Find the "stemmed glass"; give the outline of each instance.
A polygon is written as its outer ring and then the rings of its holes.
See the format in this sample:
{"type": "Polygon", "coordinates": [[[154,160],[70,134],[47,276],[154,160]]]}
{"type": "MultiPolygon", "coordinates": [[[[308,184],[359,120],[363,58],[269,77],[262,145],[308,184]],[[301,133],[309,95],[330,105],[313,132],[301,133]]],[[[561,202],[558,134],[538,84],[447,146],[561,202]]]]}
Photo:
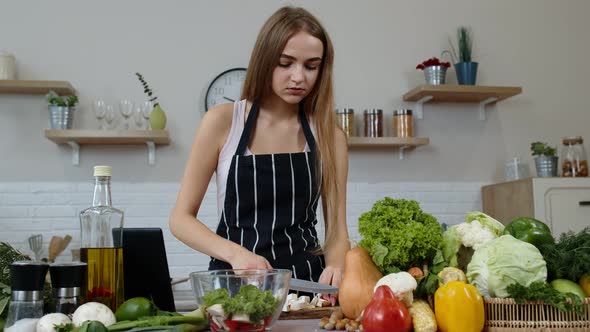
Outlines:
{"type": "Polygon", "coordinates": [[[133,112],[133,104],[134,103],[129,100],[125,99],[120,101],[119,105],[120,109],[120,112],[124,119],[124,129],[129,129],[129,124],[128,120],[131,116],[133,112]]]}
{"type": "Polygon", "coordinates": [[[100,130],[104,129],[103,125],[103,121],[102,121],[105,116],[106,112],[106,105],[104,101],[105,100],[98,99],[94,100],[92,106],[96,117],[99,123],[99,128],[100,130]]]}
{"type": "Polygon", "coordinates": [[[144,120],[141,106],[136,106],[133,114],[133,118],[137,127],[137,129],[143,129],[143,124],[144,120]]]}
{"type": "Polygon", "coordinates": [[[116,117],[116,113],[114,109],[113,105],[108,104],[106,107],[105,119],[107,123],[107,129],[111,129],[113,128],[112,124],[116,117]]]}
{"type": "Polygon", "coordinates": [[[146,130],[149,130],[150,128],[150,123],[149,121],[150,117],[150,113],[153,109],[153,103],[150,101],[146,101],[141,104],[141,112],[146,122],[146,130]]]}

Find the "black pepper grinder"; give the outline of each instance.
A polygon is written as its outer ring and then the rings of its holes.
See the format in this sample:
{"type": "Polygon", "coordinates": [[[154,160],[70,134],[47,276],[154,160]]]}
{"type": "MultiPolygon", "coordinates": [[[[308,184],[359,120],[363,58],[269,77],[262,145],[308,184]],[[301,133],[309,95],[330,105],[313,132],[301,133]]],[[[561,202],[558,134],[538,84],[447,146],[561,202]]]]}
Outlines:
{"type": "Polygon", "coordinates": [[[24,326],[43,316],[43,292],[45,280],[49,266],[46,262],[30,261],[15,261],[10,266],[11,288],[11,300],[5,327],[5,331],[14,326],[12,329],[16,331],[20,330],[20,325],[24,326]]]}
{"type": "Polygon", "coordinates": [[[53,301],[52,306],[53,312],[67,314],[73,314],[77,307],[85,301],[82,296],[81,289],[87,267],[87,264],[83,262],[73,262],[71,263],[57,263],[51,264],[49,268],[51,280],[53,301]]]}

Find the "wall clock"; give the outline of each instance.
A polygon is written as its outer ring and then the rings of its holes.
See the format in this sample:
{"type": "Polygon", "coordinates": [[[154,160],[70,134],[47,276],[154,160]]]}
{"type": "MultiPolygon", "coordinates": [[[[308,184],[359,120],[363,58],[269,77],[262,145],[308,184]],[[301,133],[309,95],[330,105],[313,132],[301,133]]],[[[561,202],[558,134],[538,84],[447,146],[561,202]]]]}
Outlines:
{"type": "Polygon", "coordinates": [[[246,68],[231,68],[217,75],[210,84],[207,90],[205,98],[205,109],[206,111],[214,107],[219,104],[237,101],[241,96],[242,87],[246,76],[246,68]]]}

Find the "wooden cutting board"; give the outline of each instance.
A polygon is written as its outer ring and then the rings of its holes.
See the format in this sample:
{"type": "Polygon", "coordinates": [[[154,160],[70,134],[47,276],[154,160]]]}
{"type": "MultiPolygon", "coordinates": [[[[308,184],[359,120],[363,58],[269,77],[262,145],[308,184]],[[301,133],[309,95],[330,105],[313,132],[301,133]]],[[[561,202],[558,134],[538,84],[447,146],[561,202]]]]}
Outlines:
{"type": "Polygon", "coordinates": [[[335,310],[340,310],[339,305],[334,307],[327,307],[308,309],[303,309],[295,311],[283,312],[282,311],[279,317],[279,320],[287,320],[310,319],[320,319],[323,317],[329,317],[335,310]]]}

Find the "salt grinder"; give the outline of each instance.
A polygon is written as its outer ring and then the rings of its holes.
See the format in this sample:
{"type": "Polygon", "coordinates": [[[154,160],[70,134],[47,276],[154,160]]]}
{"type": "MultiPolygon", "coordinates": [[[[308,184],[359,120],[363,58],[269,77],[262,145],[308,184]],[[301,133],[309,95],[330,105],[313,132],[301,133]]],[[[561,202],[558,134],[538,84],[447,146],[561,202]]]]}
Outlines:
{"type": "Polygon", "coordinates": [[[11,282],[11,300],[5,327],[5,330],[24,319],[35,319],[43,316],[43,292],[45,280],[49,266],[46,262],[32,261],[17,261],[10,264],[11,282]]]}

